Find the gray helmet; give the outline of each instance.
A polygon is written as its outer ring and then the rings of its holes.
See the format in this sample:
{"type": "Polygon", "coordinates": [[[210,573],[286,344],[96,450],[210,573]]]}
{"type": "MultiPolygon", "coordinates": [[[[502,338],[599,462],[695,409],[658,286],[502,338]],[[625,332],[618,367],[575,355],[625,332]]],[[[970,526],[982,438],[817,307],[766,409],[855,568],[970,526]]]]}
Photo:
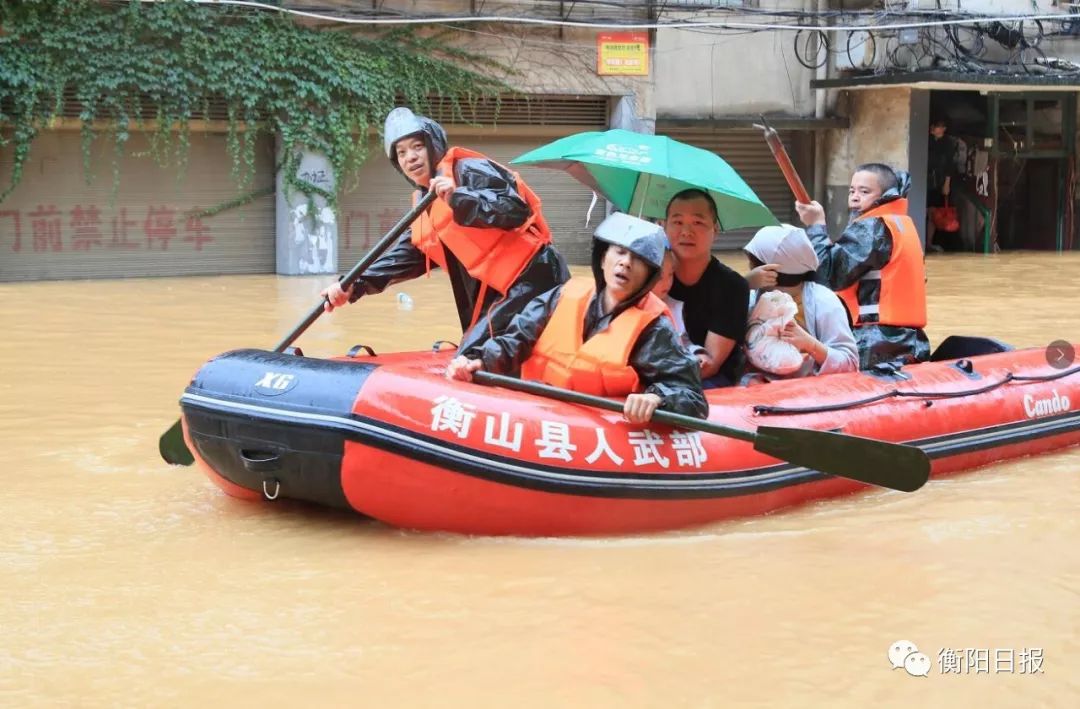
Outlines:
{"type": "Polygon", "coordinates": [[[661,269],[668,240],[662,226],[622,213],[614,212],[598,225],[594,233],[594,238],[607,243],[622,246],[640,258],[653,268],[661,269]]]}
{"type": "Polygon", "coordinates": [[[396,169],[401,170],[397,163],[394,146],[400,140],[409,136],[420,134],[426,142],[432,167],[439,163],[446,154],[448,145],[447,136],[442,126],[430,118],[416,114],[406,107],[399,107],[392,110],[387,116],[384,126],[384,151],[396,169]]]}
{"type": "Polygon", "coordinates": [[[631,299],[636,300],[650,290],[660,276],[665,253],[670,244],[662,226],[622,213],[616,212],[606,218],[595,230],[592,265],[598,289],[605,285],[601,263],[608,245],[617,245],[625,248],[644,262],[650,267],[651,273],[640,294],[631,299]]]}

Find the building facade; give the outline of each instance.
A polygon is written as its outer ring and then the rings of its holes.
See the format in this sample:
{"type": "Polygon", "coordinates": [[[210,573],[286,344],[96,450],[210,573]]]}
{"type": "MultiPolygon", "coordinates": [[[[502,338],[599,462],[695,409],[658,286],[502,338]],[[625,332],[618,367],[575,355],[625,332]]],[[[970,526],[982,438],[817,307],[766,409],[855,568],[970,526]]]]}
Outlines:
{"type": "MultiPolygon", "coordinates": [[[[925,224],[928,125],[933,115],[947,119],[958,146],[955,200],[962,228],[940,243],[955,249],[990,251],[1000,248],[1070,249],[1075,247],[1075,159],[1080,21],[1070,22],[1067,7],[1041,9],[1043,20],[985,21],[963,25],[934,25],[946,16],[919,11],[1031,16],[1027,0],[979,0],[951,8],[928,2],[883,6],[871,0],[695,0],[614,3],[436,0],[367,3],[353,0],[298,0],[280,3],[287,9],[335,18],[333,24],[298,13],[293,20],[333,31],[371,31],[364,21],[399,17],[529,17],[536,23],[451,23],[450,42],[496,60],[509,69],[500,76],[520,92],[499,102],[476,102],[464,122],[444,102],[434,101],[430,112],[447,127],[452,142],[476,149],[504,162],[565,134],[616,127],[663,133],[721,154],[782,221],[794,221],[793,198],[756,125],[763,114],[781,134],[809,190],[826,205],[832,226],[844,224],[849,173],[861,162],[885,162],[912,173],[911,209],[917,223],[925,224]],[[626,23],[648,44],[647,75],[599,73],[598,36],[626,23]]],[[[409,209],[409,190],[372,134],[369,159],[355,179],[340,181],[316,155],[304,156],[303,177],[340,192],[336,211],[286,193],[274,173],[275,143],[270,137],[259,144],[250,189],[237,190],[226,145],[224,107],[211,105],[205,119],[193,123],[187,167],[182,173],[135,154],[149,151],[148,136],[135,133],[119,162],[120,178],[114,194],[111,177],[114,157],[107,141],[98,141],[88,160],[94,181],[84,182],[78,101],[68,95],[60,118],[34,141],[21,184],[0,206],[0,281],[225,273],[333,273],[347,269],[409,209]],[[243,194],[242,203],[209,215],[199,211],[243,194]]],[[[553,170],[523,168],[519,171],[541,197],[559,248],[576,264],[587,260],[592,193],[567,175],[553,170]]],[[[751,233],[723,233],[718,246],[738,249],[751,233]]],[[[11,149],[0,145],[0,185],[10,176],[11,149]]]]}
{"type": "MultiPolygon", "coordinates": [[[[113,152],[108,140],[98,139],[88,160],[93,180],[84,181],[78,100],[73,90],[65,98],[61,116],[34,140],[20,185],[0,206],[0,281],[76,278],[279,272],[286,274],[331,273],[347,270],[409,209],[410,189],[402,176],[393,169],[376,134],[356,137],[370,142],[369,157],[354,179],[338,179],[319,155],[305,155],[300,172],[317,186],[338,188],[339,202],[335,210],[286,192],[274,172],[276,142],[270,137],[259,142],[250,188],[238,190],[226,144],[225,107],[211,104],[206,119],[193,122],[186,168],[181,173],[147,158],[150,136],[133,130],[128,149],[119,159],[119,184],[113,192],[113,152]],[[201,209],[241,197],[243,204],[200,216],[201,209]]],[[[649,132],[654,128],[653,83],[650,76],[597,75],[596,31],[551,25],[482,24],[462,27],[448,34],[450,43],[491,58],[509,69],[499,75],[519,93],[495,100],[473,102],[464,121],[456,116],[449,101],[434,99],[428,111],[447,128],[451,143],[476,149],[503,163],[561,136],[615,126],[649,132]]],[[[281,2],[285,8],[346,21],[407,16],[455,16],[473,13],[563,18],[571,16],[558,2],[506,2],[481,4],[466,1],[365,3],[343,0],[281,2]]],[[[541,198],[558,246],[573,263],[586,261],[592,234],[586,223],[593,193],[560,171],[524,167],[520,172],[541,198]]],[[[624,9],[585,5],[572,9],[574,21],[650,21],[647,7],[624,9]]],[[[0,185],[10,179],[13,154],[0,144],[0,185]]],[[[297,14],[294,22],[318,24],[326,31],[342,31],[344,25],[297,14]]],[[[357,32],[372,31],[358,22],[357,32]]]]}
{"type": "MultiPolygon", "coordinates": [[[[847,184],[854,167],[865,162],[884,162],[911,173],[910,209],[917,224],[926,225],[928,133],[931,119],[945,119],[955,151],[956,173],[951,199],[959,211],[961,229],[934,242],[953,250],[1041,249],[1060,250],[1076,248],[1075,193],[1077,94],[1080,83],[1080,17],[1071,6],[1033,4],[1024,0],[885,3],[873,0],[839,0],[799,2],[763,0],[743,15],[734,9],[722,16],[728,23],[743,23],[741,30],[717,31],[711,39],[698,29],[660,29],[657,44],[657,126],[663,131],[694,124],[700,132],[716,134],[724,124],[749,124],[758,113],[770,114],[770,122],[795,127],[785,136],[795,144],[802,179],[827,209],[831,227],[845,223],[847,184]],[[789,26],[802,23],[808,28],[746,32],[748,24],[789,26]],[[838,13],[830,17],[798,13],[838,13]]],[[[781,219],[793,218],[790,191],[767,185],[751,171],[747,177],[781,219]]]]}

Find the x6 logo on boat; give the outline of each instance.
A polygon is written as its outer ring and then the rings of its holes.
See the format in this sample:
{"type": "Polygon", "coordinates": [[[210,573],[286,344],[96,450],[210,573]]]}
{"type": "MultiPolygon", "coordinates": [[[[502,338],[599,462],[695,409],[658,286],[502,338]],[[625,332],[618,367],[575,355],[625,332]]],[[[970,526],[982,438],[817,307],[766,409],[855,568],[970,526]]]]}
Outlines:
{"type": "Polygon", "coordinates": [[[281,373],[270,372],[266,372],[262,377],[255,385],[255,390],[260,393],[265,395],[272,396],[280,395],[294,388],[298,382],[294,375],[281,373]]]}
{"type": "Polygon", "coordinates": [[[1029,418],[1033,418],[1067,412],[1071,407],[1071,403],[1068,395],[1061,395],[1054,389],[1050,398],[1036,399],[1033,395],[1029,394],[1024,395],[1023,400],[1024,411],[1029,418]]]}

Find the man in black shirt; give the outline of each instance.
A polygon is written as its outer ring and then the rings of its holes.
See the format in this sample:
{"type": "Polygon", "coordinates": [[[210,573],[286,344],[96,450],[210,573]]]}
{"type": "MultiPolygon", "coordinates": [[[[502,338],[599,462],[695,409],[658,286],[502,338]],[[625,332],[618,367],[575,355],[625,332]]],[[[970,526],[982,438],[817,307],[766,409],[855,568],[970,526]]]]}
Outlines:
{"type": "Polygon", "coordinates": [[[718,221],[715,203],[706,192],[691,188],[675,195],[668,204],[664,229],[679,260],[669,297],[683,302],[683,315],[687,333],[691,342],[705,349],[698,355],[704,387],[730,386],[738,381],[739,346],[743,341],[747,323],[749,300],[749,285],[743,276],[719,262],[710,252],[718,229],[718,221]]]}

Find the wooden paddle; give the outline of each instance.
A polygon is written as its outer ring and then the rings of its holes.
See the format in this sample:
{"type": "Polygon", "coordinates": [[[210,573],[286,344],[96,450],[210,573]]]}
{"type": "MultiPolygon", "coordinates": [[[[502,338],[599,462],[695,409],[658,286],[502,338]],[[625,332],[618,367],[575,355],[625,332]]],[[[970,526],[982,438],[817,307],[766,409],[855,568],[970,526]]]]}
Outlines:
{"type": "Polygon", "coordinates": [[[777,131],[768,124],[763,114],[761,118],[762,123],[754,126],[763,130],[765,139],[785,179],[798,202],[808,204],[812,201],[795,168],[777,131]]]}
{"type": "MultiPolygon", "coordinates": [[[[924,485],[930,474],[930,461],[925,452],[916,447],[827,431],[767,426],[759,426],[756,431],[743,430],[688,416],[658,410],[651,419],[657,423],[729,437],[753,443],[754,449],[778,459],[824,473],[901,491],[912,492],[924,485]]],[[[473,381],[486,385],[499,386],[561,401],[586,405],[621,413],[624,401],[588,395],[540,383],[479,371],[472,374],[473,381]]]]}
{"type": "MultiPolygon", "coordinates": [[[[434,190],[429,190],[394,226],[341,280],[342,289],[346,291],[397,239],[435,198],[436,194],[434,190]]],[[[159,451],[163,459],[169,464],[190,465],[195,461],[184,440],[181,420],[179,419],[159,438],[159,451]]],[[[296,327],[277,344],[273,351],[282,352],[288,347],[325,312],[326,299],[324,297],[296,327]]]]}

